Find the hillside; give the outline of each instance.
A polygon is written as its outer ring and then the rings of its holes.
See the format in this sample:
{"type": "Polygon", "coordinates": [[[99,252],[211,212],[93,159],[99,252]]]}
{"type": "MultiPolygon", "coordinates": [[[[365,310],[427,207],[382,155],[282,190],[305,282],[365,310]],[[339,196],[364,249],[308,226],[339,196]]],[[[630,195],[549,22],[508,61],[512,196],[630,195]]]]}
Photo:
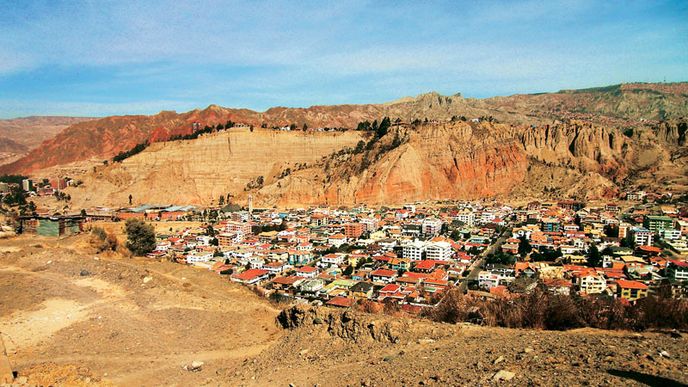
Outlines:
{"type": "Polygon", "coordinates": [[[585,329],[564,332],[509,329],[435,323],[402,315],[391,316],[330,309],[292,308],[283,313],[244,287],[230,283],[213,273],[174,263],[94,253],[83,236],[57,240],[32,236],[5,240],[0,248],[0,329],[12,369],[18,374],[16,382],[31,385],[221,385],[242,386],[329,385],[485,385],[505,383],[520,385],[677,385],[688,382],[684,367],[688,357],[685,333],[639,333],[585,329]],[[191,362],[203,362],[199,368],[189,372],[191,362]]]}
{"type": "Polygon", "coordinates": [[[474,199],[488,197],[516,198],[533,197],[570,197],[592,199],[614,197],[626,189],[655,187],[659,185],[672,192],[688,192],[688,158],[685,151],[686,123],[682,121],[639,127],[632,133],[583,121],[571,121],[535,126],[467,122],[433,123],[415,125],[392,125],[388,133],[380,139],[369,133],[356,131],[334,132],[284,132],[261,129],[253,131],[238,129],[205,135],[196,140],[156,143],[140,153],[110,166],[101,166],[83,176],[83,186],[68,189],[77,209],[99,205],[122,206],[128,204],[128,195],[133,194],[135,203],[212,204],[220,195],[231,194],[235,201],[245,204],[248,194],[253,195],[255,205],[286,207],[308,205],[400,204],[411,201],[434,199],[474,199]]]}
{"type": "Polygon", "coordinates": [[[125,258],[116,254],[96,255],[88,246],[86,235],[59,241],[32,236],[4,240],[0,249],[0,329],[11,364],[21,378],[28,378],[31,385],[200,385],[209,377],[207,373],[239,367],[244,359],[265,349],[278,338],[281,332],[273,321],[279,311],[244,288],[231,284],[208,272],[167,262],[125,258]],[[207,364],[203,373],[185,371],[182,367],[194,361],[203,361],[207,364]]]}
{"type": "Polygon", "coordinates": [[[282,132],[263,129],[256,129],[252,132],[245,128],[201,136],[195,140],[176,141],[155,143],[139,154],[107,167],[99,166],[96,172],[90,172],[83,177],[84,186],[69,189],[75,206],[86,207],[100,205],[128,205],[128,196],[132,193],[135,203],[179,203],[208,204],[227,194],[245,198],[248,193],[245,188],[262,176],[265,185],[272,184],[285,169],[295,170],[314,163],[323,157],[346,147],[355,147],[363,138],[360,132],[282,132]]]}
{"type": "Polygon", "coordinates": [[[263,123],[269,127],[295,124],[300,128],[304,123],[311,127],[339,127],[354,128],[360,121],[380,119],[385,116],[410,121],[416,119],[447,120],[454,116],[476,117],[491,116],[504,123],[521,124],[538,124],[549,123],[554,119],[575,118],[616,126],[638,125],[642,120],[677,119],[688,116],[688,83],[669,84],[628,84],[590,89],[481,99],[465,98],[459,95],[443,96],[436,93],[427,93],[414,98],[405,98],[385,104],[318,106],[306,108],[272,108],[262,113],[244,109],[230,109],[212,105],[203,110],[194,110],[186,113],[164,112],[150,116],[116,116],[72,125],[47,143],[16,162],[0,168],[0,173],[31,172],[57,165],[92,159],[107,159],[142,142],[164,140],[174,135],[191,133],[193,122],[198,122],[201,126],[223,124],[230,120],[260,127],[263,123]]]}
{"type": "Polygon", "coordinates": [[[48,116],[37,116],[33,117],[28,117],[12,119],[0,119],[0,165],[12,162],[26,155],[28,151],[37,147],[44,141],[51,139],[61,131],[71,125],[92,119],[91,118],[48,116]]]}

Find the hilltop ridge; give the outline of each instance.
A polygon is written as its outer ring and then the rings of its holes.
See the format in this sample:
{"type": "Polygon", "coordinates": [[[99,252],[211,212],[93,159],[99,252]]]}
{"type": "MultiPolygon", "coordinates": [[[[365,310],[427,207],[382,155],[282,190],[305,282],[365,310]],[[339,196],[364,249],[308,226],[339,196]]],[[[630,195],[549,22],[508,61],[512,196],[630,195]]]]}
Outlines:
{"type": "Polygon", "coordinates": [[[300,129],[305,123],[309,128],[328,127],[355,128],[358,122],[378,120],[385,116],[410,121],[416,119],[447,120],[454,116],[476,117],[491,116],[503,123],[524,124],[537,124],[563,118],[582,117],[592,121],[606,121],[621,125],[636,123],[645,120],[675,119],[688,116],[688,83],[660,84],[631,83],[605,87],[553,93],[527,94],[481,99],[466,99],[459,95],[445,96],[432,92],[381,104],[314,106],[307,108],[274,107],[260,113],[249,109],[235,109],[212,105],[202,110],[198,109],[183,113],[164,111],[154,115],[114,116],[75,124],[61,131],[58,135],[16,162],[0,167],[0,173],[28,173],[49,167],[94,158],[107,159],[142,142],[155,142],[190,133],[195,121],[202,126],[224,124],[228,121],[238,122],[257,127],[264,126],[270,127],[294,124],[300,129]]]}

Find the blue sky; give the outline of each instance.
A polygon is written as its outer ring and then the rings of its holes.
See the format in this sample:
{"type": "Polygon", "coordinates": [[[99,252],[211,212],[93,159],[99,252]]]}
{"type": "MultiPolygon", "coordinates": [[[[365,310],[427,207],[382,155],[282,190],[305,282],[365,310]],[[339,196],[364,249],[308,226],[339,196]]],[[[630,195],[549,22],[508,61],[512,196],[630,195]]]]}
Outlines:
{"type": "Polygon", "coordinates": [[[176,1],[58,1],[0,0],[0,118],[34,115],[80,115],[149,114],[164,110],[184,111],[213,104],[262,110],[272,106],[308,106],[318,104],[377,103],[434,90],[446,94],[461,92],[464,96],[481,97],[597,86],[634,81],[688,81],[688,1],[446,1],[286,1],[282,2],[176,1]]]}

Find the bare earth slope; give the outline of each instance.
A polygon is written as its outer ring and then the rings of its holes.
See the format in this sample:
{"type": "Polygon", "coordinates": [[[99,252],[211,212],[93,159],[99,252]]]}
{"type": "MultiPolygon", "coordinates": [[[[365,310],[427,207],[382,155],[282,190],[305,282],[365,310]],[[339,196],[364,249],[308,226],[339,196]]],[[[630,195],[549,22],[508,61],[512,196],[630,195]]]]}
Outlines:
{"type": "Polygon", "coordinates": [[[175,264],[144,260],[92,255],[79,248],[82,241],[80,237],[59,241],[22,238],[3,240],[0,255],[0,332],[7,347],[10,360],[20,376],[28,376],[30,383],[42,385],[89,383],[124,385],[199,385],[217,371],[238,366],[246,357],[258,354],[281,334],[273,322],[277,311],[244,288],[227,283],[211,273],[175,264]],[[193,361],[206,361],[204,374],[184,371],[181,367],[193,361]]]}
{"type": "Polygon", "coordinates": [[[290,133],[259,129],[252,132],[247,129],[233,129],[229,131],[206,135],[195,140],[155,143],[145,151],[122,162],[86,175],[83,186],[70,190],[74,203],[82,207],[106,204],[113,205],[127,205],[130,192],[137,203],[180,203],[207,204],[229,193],[242,196],[247,194],[244,190],[249,183],[263,175],[264,184],[271,184],[280,173],[288,168],[295,170],[301,165],[314,163],[322,157],[346,147],[354,147],[362,138],[360,133],[355,131],[324,133],[300,132],[290,133]]]}
{"type": "Polygon", "coordinates": [[[22,237],[3,241],[0,254],[0,329],[13,369],[32,385],[245,385],[255,386],[364,385],[487,385],[505,383],[520,385],[677,385],[688,382],[685,370],[688,355],[687,334],[613,332],[590,330],[562,332],[516,330],[433,323],[403,316],[370,315],[331,309],[290,308],[278,316],[278,311],[243,287],[229,283],[213,273],[176,264],[89,254],[84,237],[73,237],[59,241],[22,237]],[[196,360],[204,363],[200,370],[193,373],[182,368],[196,360]]]}
{"type": "Polygon", "coordinates": [[[298,307],[281,314],[289,317],[284,322],[290,329],[286,335],[230,380],[231,385],[283,385],[290,383],[299,386],[319,385],[338,386],[437,385],[594,385],[657,385],[670,386],[688,382],[684,369],[688,354],[685,337],[673,338],[669,334],[653,333],[610,332],[587,329],[564,332],[487,328],[468,325],[458,326],[425,322],[401,317],[394,318],[324,309],[316,310],[298,307]],[[659,351],[666,351],[671,357],[660,356],[659,351]]]}
{"type": "Polygon", "coordinates": [[[234,199],[243,203],[251,193],[257,206],[276,206],[378,204],[399,204],[415,200],[470,199],[488,197],[564,196],[585,199],[614,197],[623,190],[661,185],[668,191],[679,193],[688,191],[688,159],[685,152],[686,122],[668,121],[662,124],[636,127],[632,133],[586,121],[568,120],[536,126],[465,122],[434,123],[415,125],[392,125],[388,134],[376,142],[370,133],[354,131],[336,132],[285,132],[263,129],[238,129],[205,135],[196,140],[155,143],[144,151],[123,161],[85,174],[82,187],[67,189],[77,209],[100,205],[119,206],[128,205],[128,195],[133,194],[136,203],[179,204],[211,204],[222,195],[231,194],[234,199]]]}

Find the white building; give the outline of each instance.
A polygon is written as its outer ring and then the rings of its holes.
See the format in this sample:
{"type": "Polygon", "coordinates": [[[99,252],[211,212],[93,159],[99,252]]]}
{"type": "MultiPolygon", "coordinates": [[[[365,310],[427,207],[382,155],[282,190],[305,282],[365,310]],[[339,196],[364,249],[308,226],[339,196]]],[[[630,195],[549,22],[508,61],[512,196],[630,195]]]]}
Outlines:
{"type": "Polygon", "coordinates": [[[652,232],[647,229],[639,227],[633,227],[630,231],[633,237],[634,243],[638,246],[640,245],[651,246],[653,242],[653,236],[652,232]]]}
{"type": "Polygon", "coordinates": [[[417,261],[422,260],[422,255],[425,250],[425,243],[421,241],[416,240],[407,244],[403,246],[403,257],[411,260],[412,261],[417,261]]]}
{"type": "Polygon", "coordinates": [[[379,221],[375,218],[362,218],[364,219],[360,219],[359,223],[363,224],[366,232],[372,232],[377,230],[378,229],[379,221]]]}
{"type": "Polygon", "coordinates": [[[450,260],[453,254],[453,251],[450,243],[442,241],[437,242],[431,242],[426,245],[425,250],[427,259],[435,260],[446,261],[450,260]]]}
{"type": "Polygon", "coordinates": [[[662,238],[662,239],[669,240],[676,240],[680,239],[681,235],[681,231],[677,229],[666,229],[661,231],[660,230],[660,234],[662,238]]]}
{"type": "Polygon", "coordinates": [[[336,235],[329,236],[328,239],[328,244],[329,244],[338,248],[342,245],[346,243],[348,241],[345,235],[341,234],[334,234],[336,235]]]}
{"type": "Polygon", "coordinates": [[[202,252],[194,251],[186,255],[186,262],[190,264],[198,263],[203,262],[209,262],[213,257],[213,253],[211,252],[202,252]]]}
{"type": "Polygon", "coordinates": [[[473,226],[475,223],[475,215],[473,212],[465,211],[467,212],[462,212],[458,214],[454,217],[454,219],[463,223],[468,226],[473,226]]]}
{"type": "Polygon", "coordinates": [[[603,275],[597,274],[589,273],[585,274],[578,278],[578,285],[580,293],[594,294],[598,294],[604,292],[607,286],[606,280],[603,275]]]}
{"type": "Polygon", "coordinates": [[[338,266],[343,264],[344,260],[344,254],[333,253],[322,256],[321,261],[321,265],[326,266],[338,266]]]}
{"type": "Polygon", "coordinates": [[[443,223],[441,220],[434,218],[425,218],[422,223],[422,233],[426,235],[430,235],[437,236],[441,231],[443,223]]]}

